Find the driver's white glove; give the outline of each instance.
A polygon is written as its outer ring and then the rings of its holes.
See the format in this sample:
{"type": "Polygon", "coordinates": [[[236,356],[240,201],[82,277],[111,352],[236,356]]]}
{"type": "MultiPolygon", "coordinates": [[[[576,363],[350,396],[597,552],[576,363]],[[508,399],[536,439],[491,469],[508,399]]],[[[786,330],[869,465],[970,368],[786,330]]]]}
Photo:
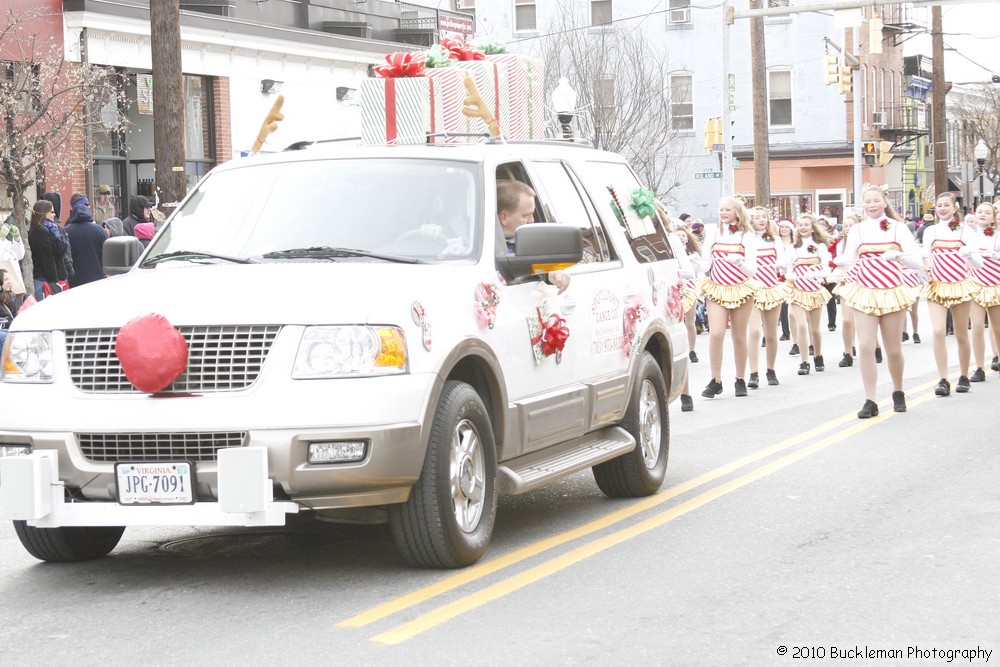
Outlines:
{"type": "Polygon", "coordinates": [[[548,272],[548,282],[557,288],[559,294],[562,294],[568,287],[570,283],[570,276],[565,272],[560,270],[548,272]]]}

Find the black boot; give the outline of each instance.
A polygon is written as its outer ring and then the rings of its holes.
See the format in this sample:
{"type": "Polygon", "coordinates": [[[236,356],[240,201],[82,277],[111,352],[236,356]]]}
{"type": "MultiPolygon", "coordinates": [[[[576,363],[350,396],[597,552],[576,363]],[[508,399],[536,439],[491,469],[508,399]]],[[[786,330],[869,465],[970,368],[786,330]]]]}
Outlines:
{"type": "Polygon", "coordinates": [[[907,408],[906,409],[905,394],[901,391],[895,391],[892,393],[893,407],[894,412],[906,412],[907,408]]]}
{"type": "Polygon", "coordinates": [[[822,355],[814,356],[814,367],[817,372],[824,372],[825,368],[823,357],[822,355]]]}
{"type": "Polygon", "coordinates": [[[810,364],[807,362],[803,362],[799,364],[798,375],[808,375],[810,372],[810,364]]]}
{"type": "Polygon", "coordinates": [[[745,381],[741,378],[737,378],[735,382],[735,397],[747,397],[747,386],[745,381]]]}
{"type": "Polygon", "coordinates": [[[842,358],[838,365],[840,367],[849,367],[853,366],[853,358],[850,354],[844,353],[842,358]]]}
{"type": "Polygon", "coordinates": [[[945,378],[941,378],[935,388],[935,395],[940,397],[949,396],[951,392],[950,384],[945,378]]]}
{"type": "Polygon", "coordinates": [[[776,386],[780,384],[773,369],[767,369],[766,374],[766,378],[769,386],[776,386]]]}
{"type": "Polygon", "coordinates": [[[966,393],[970,391],[970,381],[968,377],[963,375],[958,378],[956,389],[956,393],[966,393]]]}
{"type": "Polygon", "coordinates": [[[751,372],[750,375],[749,380],[747,383],[747,387],[751,389],[757,389],[759,386],[759,376],[757,372],[751,372]]]}

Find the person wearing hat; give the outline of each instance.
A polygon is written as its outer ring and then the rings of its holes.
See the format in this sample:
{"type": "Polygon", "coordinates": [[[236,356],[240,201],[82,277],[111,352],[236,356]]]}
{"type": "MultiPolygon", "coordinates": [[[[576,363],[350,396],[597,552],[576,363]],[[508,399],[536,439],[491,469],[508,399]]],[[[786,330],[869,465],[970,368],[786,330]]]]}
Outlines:
{"type": "Polygon", "coordinates": [[[148,199],[141,195],[132,195],[129,199],[129,204],[128,215],[122,221],[125,234],[135,236],[134,228],[136,224],[150,221],[150,213],[151,205],[148,199]]]}
{"type": "Polygon", "coordinates": [[[113,196],[111,187],[107,184],[100,184],[98,189],[94,204],[93,210],[95,221],[100,224],[109,218],[116,216],[117,208],[116,197],[113,196]]]}
{"type": "Polygon", "coordinates": [[[103,261],[103,244],[107,237],[103,227],[95,222],[90,210],[88,198],[79,192],[71,196],[71,212],[66,224],[66,229],[73,258],[73,275],[69,277],[70,288],[75,287],[104,278],[103,261]]]}

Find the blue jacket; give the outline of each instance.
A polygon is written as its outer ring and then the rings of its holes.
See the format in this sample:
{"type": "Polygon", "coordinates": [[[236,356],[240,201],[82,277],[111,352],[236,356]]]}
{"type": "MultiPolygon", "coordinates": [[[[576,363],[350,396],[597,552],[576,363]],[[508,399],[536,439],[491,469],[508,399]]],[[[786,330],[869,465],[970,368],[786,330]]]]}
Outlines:
{"type": "Polygon", "coordinates": [[[107,235],[102,227],[94,222],[89,208],[85,205],[78,205],[73,207],[65,227],[68,236],[73,257],[74,275],[69,281],[72,288],[104,278],[102,247],[107,235]]]}

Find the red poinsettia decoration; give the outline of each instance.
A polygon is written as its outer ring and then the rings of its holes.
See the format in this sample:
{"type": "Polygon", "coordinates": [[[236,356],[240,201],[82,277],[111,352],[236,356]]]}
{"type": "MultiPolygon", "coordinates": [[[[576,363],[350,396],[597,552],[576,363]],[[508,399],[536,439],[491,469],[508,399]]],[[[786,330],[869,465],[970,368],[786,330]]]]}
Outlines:
{"type": "Polygon", "coordinates": [[[879,226],[882,231],[887,231],[891,228],[891,224],[887,218],[883,218],[881,221],[879,226]]]}
{"type": "Polygon", "coordinates": [[[735,234],[739,232],[739,225],[736,223],[732,223],[728,225],[728,229],[730,234],[735,234]]]}
{"type": "Polygon", "coordinates": [[[766,233],[762,235],[762,240],[766,242],[771,242],[773,241],[773,237],[770,233],[766,233]]]}
{"type": "Polygon", "coordinates": [[[811,244],[807,246],[807,250],[810,254],[814,254],[817,252],[817,248],[815,245],[811,244]]]}
{"type": "Polygon", "coordinates": [[[992,227],[987,227],[984,231],[985,236],[990,237],[994,235],[995,231],[995,227],[991,226],[992,227]]]}
{"type": "Polygon", "coordinates": [[[380,76],[384,78],[415,77],[423,76],[425,64],[425,58],[424,54],[409,52],[397,52],[384,56],[387,64],[374,68],[375,72],[380,76]]]}
{"type": "Polygon", "coordinates": [[[961,222],[957,218],[953,218],[948,224],[949,228],[953,231],[959,230],[961,226],[961,222]]]}

